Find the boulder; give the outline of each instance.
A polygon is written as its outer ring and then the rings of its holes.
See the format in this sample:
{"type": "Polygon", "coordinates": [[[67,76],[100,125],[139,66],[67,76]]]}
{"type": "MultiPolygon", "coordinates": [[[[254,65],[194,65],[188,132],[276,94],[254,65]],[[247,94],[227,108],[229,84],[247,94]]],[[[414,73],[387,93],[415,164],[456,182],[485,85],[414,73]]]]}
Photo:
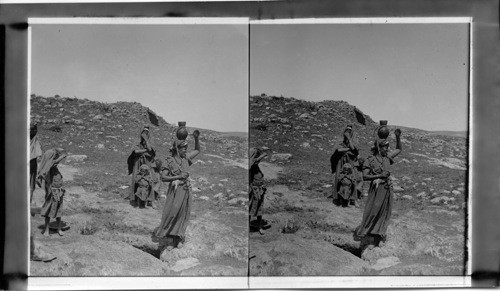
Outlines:
{"type": "Polygon", "coordinates": [[[293,155],[289,153],[276,153],[278,154],[274,154],[271,156],[271,160],[287,161],[291,159],[292,159],[293,155]]]}
{"type": "Polygon", "coordinates": [[[237,198],[233,198],[228,201],[228,204],[233,205],[242,204],[246,202],[247,200],[248,202],[248,198],[238,197],[237,198]]]}
{"type": "Polygon", "coordinates": [[[87,155],[69,155],[68,157],[67,155],[66,161],[67,163],[74,162],[81,162],[87,160],[87,155]]]}
{"type": "Polygon", "coordinates": [[[392,256],[388,257],[386,257],[378,259],[374,265],[369,267],[372,269],[378,270],[382,270],[396,265],[400,263],[400,262],[399,258],[392,256]]]}
{"type": "Polygon", "coordinates": [[[397,193],[399,192],[403,192],[404,190],[404,188],[398,185],[394,185],[393,187],[393,191],[397,193]]]}
{"type": "Polygon", "coordinates": [[[283,234],[274,240],[269,240],[258,244],[258,248],[254,248],[249,251],[252,258],[249,263],[250,271],[250,275],[255,276],[263,275],[270,276],[333,276],[337,275],[352,276],[361,275],[367,266],[366,262],[352,254],[322,240],[311,240],[287,234],[283,234]]]}
{"type": "Polygon", "coordinates": [[[54,241],[50,248],[51,252],[57,256],[57,259],[49,263],[37,262],[31,262],[31,275],[34,276],[140,276],[160,276],[165,274],[164,265],[161,261],[150,254],[123,242],[102,240],[93,235],[80,235],[77,240],[67,241],[54,241]]]}

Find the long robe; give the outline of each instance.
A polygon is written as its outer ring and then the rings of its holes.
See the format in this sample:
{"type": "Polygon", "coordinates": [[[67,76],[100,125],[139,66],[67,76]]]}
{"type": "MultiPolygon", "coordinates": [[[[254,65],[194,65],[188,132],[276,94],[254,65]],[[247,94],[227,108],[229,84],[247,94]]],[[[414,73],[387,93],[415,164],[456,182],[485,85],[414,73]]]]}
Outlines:
{"type": "Polygon", "coordinates": [[[262,216],[264,200],[265,188],[263,185],[264,176],[258,165],[259,164],[253,164],[249,170],[250,176],[249,208],[249,212],[250,216],[262,216]]]}
{"type": "MultiPolygon", "coordinates": [[[[168,236],[177,236],[184,240],[185,236],[185,232],[190,218],[192,201],[191,192],[191,186],[188,178],[184,181],[176,180],[169,183],[167,192],[167,196],[160,225],[154,234],[160,238],[168,236]]],[[[188,169],[192,162],[186,158],[182,158],[180,164],[178,164],[173,157],[168,157],[161,171],[162,175],[175,176],[179,175],[183,172],[187,172],[188,169]]]]}
{"type": "Polygon", "coordinates": [[[153,201],[154,199],[154,195],[151,195],[151,187],[152,189],[151,177],[150,172],[142,174],[144,173],[139,172],[136,176],[136,188],[135,197],[141,201],[142,202],[153,201]]]}
{"type": "Polygon", "coordinates": [[[348,163],[352,165],[354,177],[358,175],[356,167],[357,163],[356,161],[358,154],[357,147],[353,150],[350,149],[346,152],[339,152],[339,148],[347,148],[348,146],[344,143],[340,143],[338,147],[333,154],[330,159],[332,171],[334,173],[333,192],[333,201],[337,201],[339,197],[338,192],[338,184],[340,179],[340,175],[342,171],[344,164],[348,163]]]}
{"type": "Polygon", "coordinates": [[[41,209],[41,215],[45,217],[54,218],[58,218],[62,216],[63,198],[65,191],[63,187],[63,179],[62,175],[56,167],[52,167],[49,172],[44,181],[45,195],[45,200],[43,205],[41,209]]]}
{"type": "Polygon", "coordinates": [[[36,185],[36,177],[38,169],[37,162],[37,158],[41,156],[42,154],[41,146],[37,135],[35,135],[30,141],[30,195],[30,203],[32,200],[33,192],[34,192],[36,185]]]}
{"type": "Polygon", "coordinates": [[[352,173],[350,174],[343,173],[339,174],[339,180],[337,184],[338,189],[337,190],[338,197],[342,197],[345,200],[353,200],[357,198],[356,196],[357,196],[355,192],[355,178],[353,174],[352,173]]]}
{"type": "MultiPolygon", "coordinates": [[[[129,174],[132,174],[132,178],[130,190],[129,194],[129,198],[131,201],[135,199],[135,194],[137,190],[136,180],[136,176],[139,172],[140,166],[144,164],[148,165],[151,169],[154,158],[156,154],[153,148],[151,150],[141,154],[136,154],[134,150],[141,150],[147,148],[140,142],[134,149],[127,159],[129,174]]],[[[154,198],[154,191],[152,186],[150,190],[150,195],[154,198]]]]}
{"type": "MultiPolygon", "coordinates": [[[[361,224],[356,230],[356,235],[361,237],[368,235],[374,235],[385,236],[390,220],[392,212],[393,199],[392,194],[392,188],[390,183],[390,179],[385,180],[379,179],[371,181],[367,201],[365,207],[361,224]]],[[[378,156],[370,156],[367,160],[371,175],[380,174],[384,171],[388,171],[390,166],[393,162],[391,158],[378,156]]]]}

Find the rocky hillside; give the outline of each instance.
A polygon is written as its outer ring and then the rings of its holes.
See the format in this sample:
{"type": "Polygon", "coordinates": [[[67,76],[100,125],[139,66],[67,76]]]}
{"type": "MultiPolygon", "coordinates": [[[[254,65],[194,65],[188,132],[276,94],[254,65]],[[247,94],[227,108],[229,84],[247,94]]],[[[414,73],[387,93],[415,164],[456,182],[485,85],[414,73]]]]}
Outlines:
{"type": "MultiPolygon", "coordinates": [[[[37,215],[30,221],[37,239],[58,258],[50,263],[31,262],[31,274],[35,276],[125,276],[188,275],[192,276],[215,275],[235,275],[242,276],[247,274],[247,239],[248,235],[247,216],[247,138],[224,134],[199,128],[202,151],[190,171],[194,196],[191,220],[187,230],[187,243],[184,248],[162,253],[150,235],[160,222],[164,199],[159,201],[158,210],[133,208],[124,198],[128,194],[131,178],[128,174],[126,161],[133,148],[139,141],[139,132],[146,123],[150,126],[153,147],[162,161],[168,155],[175,127],[149,109],[138,103],[121,102],[108,104],[82,99],[62,97],[44,97],[31,95],[31,120],[38,123],[38,132],[43,150],[55,147],[62,147],[68,151],[69,156],[59,167],[63,173],[67,190],[65,195],[63,221],[71,227],[62,238],[53,232],[49,238],[41,237],[40,228],[43,224],[43,218],[37,215]]],[[[42,206],[44,193],[41,189],[36,189],[34,206],[42,206]]],[[[188,137],[190,149],[195,145],[192,138],[188,137]]],[[[161,192],[165,192],[166,185],[162,185],[161,192]]],[[[191,133],[195,128],[188,128],[191,133]]]]}
{"type": "MultiPolygon", "coordinates": [[[[265,203],[265,218],[273,225],[263,236],[256,232],[250,234],[250,275],[460,275],[464,273],[465,219],[467,192],[467,138],[432,133],[417,129],[401,127],[403,152],[397,157],[391,171],[394,187],[395,202],[392,221],[388,231],[388,240],[384,246],[361,252],[359,242],[354,240],[352,234],[361,221],[365,198],[361,202],[361,208],[344,208],[335,206],[327,196],[331,191],[333,177],[330,168],[329,159],[335,148],[342,140],[342,130],[348,124],[352,124],[363,158],[369,155],[377,123],[359,109],[343,101],[310,102],[297,99],[262,95],[250,97],[250,146],[269,148],[272,154],[260,165],[267,179],[268,191],[265,203]]],[[[391,147],[395,146],[394,138],[391,133],[391,147]]],[[[390,125],[391,132],[396,128],[390,125]]]]}

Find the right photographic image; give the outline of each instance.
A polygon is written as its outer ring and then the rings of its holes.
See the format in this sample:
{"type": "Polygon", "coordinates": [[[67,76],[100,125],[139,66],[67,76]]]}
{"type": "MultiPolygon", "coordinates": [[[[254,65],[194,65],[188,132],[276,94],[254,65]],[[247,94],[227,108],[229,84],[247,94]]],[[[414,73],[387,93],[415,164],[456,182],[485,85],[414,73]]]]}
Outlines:
{"type": "Polygon", "coordinates": [[[471,50],[470,21],[465,19],[430,21],[426,19],[401,20],[389,19],[339,19],[331,22],[327,20],[255,21],[250,24],[249,168],[249,276],[465,276],[468,272],[468,213],[470,197],[468,192],[469,122],[471,50]]]}

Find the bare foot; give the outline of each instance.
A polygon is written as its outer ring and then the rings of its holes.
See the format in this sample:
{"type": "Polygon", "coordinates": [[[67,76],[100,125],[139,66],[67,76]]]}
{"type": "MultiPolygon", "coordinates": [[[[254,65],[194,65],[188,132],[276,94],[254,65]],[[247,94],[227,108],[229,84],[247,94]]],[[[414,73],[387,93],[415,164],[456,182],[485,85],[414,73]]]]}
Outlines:
{"type": "Polygon", "coordinates": [[[49,231],[50,230],[45,230],[43,231],[42,232],[43,236],[48,237],[50,236],[49,231]]]}
{"type": "Polygon", "coordinates": [[[258,228],[260,229],[258,230],[261,235],[264,235],[264,230],[262,228],[258,228]]]}
{"type": "Polygon", "coordinates": [[[64,236],[64,232],[62,230],[58,230],[59,237],[60,236],[64,236]]]}

